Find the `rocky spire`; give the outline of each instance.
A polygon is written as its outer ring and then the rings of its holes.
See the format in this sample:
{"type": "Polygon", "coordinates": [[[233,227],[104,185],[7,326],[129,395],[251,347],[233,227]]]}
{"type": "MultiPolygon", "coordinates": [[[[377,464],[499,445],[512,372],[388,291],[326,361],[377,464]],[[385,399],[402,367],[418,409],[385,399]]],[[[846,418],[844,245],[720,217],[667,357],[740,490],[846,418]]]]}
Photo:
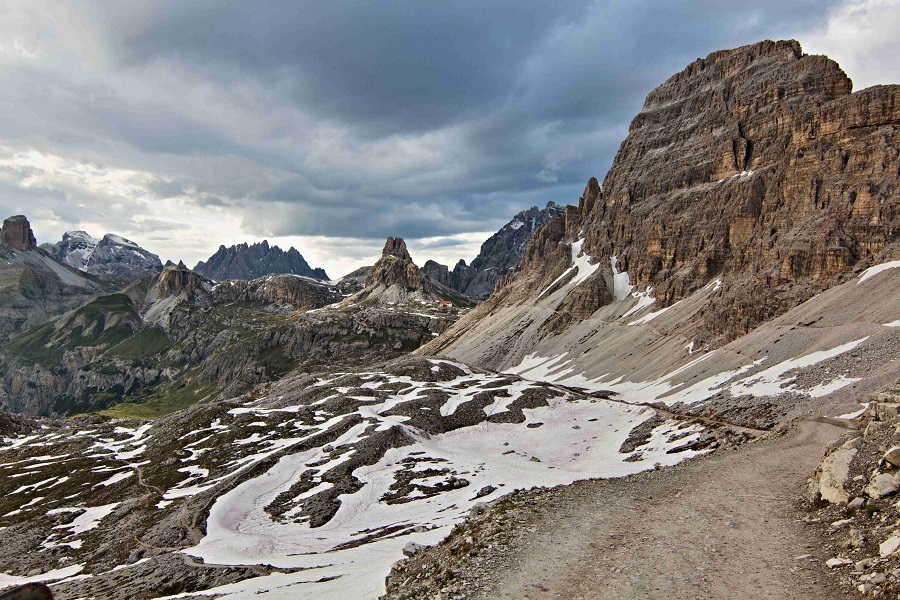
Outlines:
{"type": "Polygon", "coordinates": [[[396,283],[409,290],[422,288],[423,276],[419,268],[414,264],[403,239],[388,237],[382,253],[382,257],[373,267],[366,281],[366,287],[381,285],[387,288],[396,283]]]}
{"type": "Polygon", "coordinates": [[[398,258],[406,262],[412,262],[412,258],[407,249],[405,242],[403,238],[388,237],[382,253],[382,258],[390,256],[398,258]]]}
{"type": "Polygon", "coordinates": [[[22,215],[17,215],[5,219],[0,234],[0,242],[15,249],[24,251],[37,249],[36,239],[31,229],[28,219],[22,215]]]}

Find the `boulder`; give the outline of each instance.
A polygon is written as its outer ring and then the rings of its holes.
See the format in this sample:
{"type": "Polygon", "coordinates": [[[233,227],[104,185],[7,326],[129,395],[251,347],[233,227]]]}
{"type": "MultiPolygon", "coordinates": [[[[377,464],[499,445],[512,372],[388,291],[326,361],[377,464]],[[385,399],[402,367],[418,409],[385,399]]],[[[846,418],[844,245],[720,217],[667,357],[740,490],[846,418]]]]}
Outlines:
{"type": "Polygon", "coordinates": [[[900,447],[894,446],[888,450],[885,454],[883,458],[884,461],[896,467],[900,467],[900,447]]]}
{"type": "Polygon", "coordinates": [[[869,483],[864,490],[867,495],[874,499],[882,498],[895,493],[900,490],[900,486],[898,486],[897,477],[894,475],[883,473],[879,473],[872,477],[869,483]]]}
{"type": "Polygon", "coordinates": [[[845,503],[849,501],[849,494],[844,487],[848,480],[850,463],[857,453],[857,448],[861,442],[861,438],[852,438],[826,457],[821,464],[819,477],[813,483],[813,492],[817,492],[823,500],[833,503],[845,503]]]}

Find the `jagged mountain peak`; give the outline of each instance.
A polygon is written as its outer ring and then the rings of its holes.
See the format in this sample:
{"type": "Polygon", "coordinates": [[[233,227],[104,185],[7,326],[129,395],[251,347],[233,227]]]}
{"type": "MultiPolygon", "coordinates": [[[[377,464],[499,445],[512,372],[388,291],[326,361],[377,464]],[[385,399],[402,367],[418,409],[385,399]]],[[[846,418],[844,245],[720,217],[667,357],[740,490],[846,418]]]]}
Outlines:
{"type": "Polygon", "coordinates": [[[305,276],[321,280],[328,280],[328,274],[321,268],[312,268],[297,249],[291,246],[286,252],[277,245],[270,245],[267,240],[251,244],[245,242],[227,247],[223,245],[206,261],[199,261],[193,271],[215,280],[250,280],[272,274],[291,274],[305,276]]]}
{"type": "Polygon", "coordinates": [[[410,256],[404,239],[399,237],[388,237],[382,252],[382,257],[392,256],[407,262],[412,262],[411,254],[410,256]]]}

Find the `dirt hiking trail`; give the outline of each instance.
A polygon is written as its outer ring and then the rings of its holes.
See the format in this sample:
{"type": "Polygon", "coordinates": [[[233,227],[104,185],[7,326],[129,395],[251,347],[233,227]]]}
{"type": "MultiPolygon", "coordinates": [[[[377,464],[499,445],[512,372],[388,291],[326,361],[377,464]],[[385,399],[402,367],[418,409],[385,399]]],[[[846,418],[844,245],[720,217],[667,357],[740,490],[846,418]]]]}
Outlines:
{"type": "Polygon", "coordinates": [[[633,599],[664,598],[668,600],[731,599],[847,598],[838,587],[836,574],[827,570],[812,528],[797,520],[802,516],[797,503],[807,478],[818,465],[827,444],[848,430],[827,422],[800,421],[784,436],[623,479],[580,482],[551,497],[551,505],[536,513],[526,531],[516,534],[500,558],[490,582],[476,594],[479,599],[633,599]]]}

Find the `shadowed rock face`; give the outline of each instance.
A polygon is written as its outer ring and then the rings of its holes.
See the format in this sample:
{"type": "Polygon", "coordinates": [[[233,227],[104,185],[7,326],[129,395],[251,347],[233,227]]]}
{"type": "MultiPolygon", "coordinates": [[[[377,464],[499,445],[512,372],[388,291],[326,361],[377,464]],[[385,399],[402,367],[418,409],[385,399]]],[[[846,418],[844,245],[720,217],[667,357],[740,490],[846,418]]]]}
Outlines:
{"type": "Polygon", "coordinates": [[[270,246],[265,239],[262,243],[249,245],[245,243],[226,248],[223,244],[206,262],[201,261],[195,266],[194,271],[206,277],[217,280],[237,279],[250,280],[271,274],[289,274],[305,276],[326,281],[328,277],[324,269],[311,267],[300,253],[293,247],[286,251],[277,246],[270,246]]]}
{"type": "MultiPolygon", "coordinates": [[[[900,256],[900,85],[878,86],[851,94],[851,81],[835,62],[823,56],[804,55],[797,41],[766,42],[714,53],[689,65],[649,94],[601,187],[595,178],[590,180],[578,205],[566,207],[563,217],[539,230],[526,250],[518,272],[497,289],[505,303],[520,303],[572,266],[568,244],[583,236],[583,251],[604,265],[616,256],[619,271],[628,271],[631,284],[643,290],[652,285],[659,306],[669,306],[717,278],[723,278],[724,292],[702,316],[701,331],[709,339],[732,339],[848,277],[854,270],[900,256]]],[[[608,286],[612,271],[606,266],[574,290],[560,310],[579,319],[613,300],[609,294],[584,294],[583,286],[608,286]]]]}
{"type": "Polygon", "coordinates": [[[15,249],[24,251],[37,249],[36,240],[31,229],[28,219],[22,215],[17,215],[5,219],[0,234],[0,242],[15,249]]]}

